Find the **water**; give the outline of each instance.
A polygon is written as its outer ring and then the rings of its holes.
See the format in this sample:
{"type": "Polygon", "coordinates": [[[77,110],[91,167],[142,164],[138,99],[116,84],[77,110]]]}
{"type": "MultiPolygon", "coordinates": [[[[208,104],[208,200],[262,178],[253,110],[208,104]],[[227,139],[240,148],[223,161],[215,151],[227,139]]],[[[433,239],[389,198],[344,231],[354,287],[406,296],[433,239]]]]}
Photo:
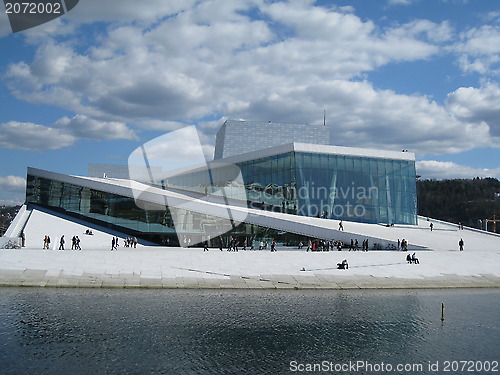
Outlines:
{"type": "Polygon", "coordinates": [[[466,373],[496,373],[500,372],[458,371],[444,371],[445,361],[479,361],[481,365],[499,360],[500,290],[353,291],[255,291],[78,289],[0,288],[0,374],[292,374],[315,364],[334,366],[324,369],[364,360],[373,368],[349,368],[345,373],[443,374],[466,373]],[[423,366],[386,372],[387,368],[380,368],[382,362],[394,366],[400,364],[423,366]],[[445,321],[441,322],[441,301],[446,305],[445,321]],[[429,371],[429,364],[438,365],[438,371],[429,371]]]}

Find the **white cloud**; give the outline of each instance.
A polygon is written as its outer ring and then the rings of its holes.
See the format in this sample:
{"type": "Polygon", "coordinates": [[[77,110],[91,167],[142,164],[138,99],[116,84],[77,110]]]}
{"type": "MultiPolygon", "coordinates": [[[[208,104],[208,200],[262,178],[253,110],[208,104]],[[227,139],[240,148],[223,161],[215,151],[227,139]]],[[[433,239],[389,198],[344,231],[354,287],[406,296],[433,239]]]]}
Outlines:
{"type": "Polygon", "coordinates": [[[491,11],[493,12],[489,12],[485,17],[486,20],[488,21],[492,21],[498,23],[500,23],[500,11],[491,11]]]}
{"type": "Polygon", "coordinates": [[[121,139],[138,139],[137,135],[124,124],[116,122],[104,122],[89,118],[83,115],[77,115],[72,118],[64,117],[58,120],[50,127],[38,124],[17,122],[13,121],[5,123],[0,123],[0,147],[12,149],[35,151],[54,150],[70,146],[80,138],[93,139],[101,140],[102,139],[114,140],[121,139]]]}
{"type": "MultiPolygon", "coordinates": [[[[160,167],[164,172],[172,173],[172,171],[188,166],[201,164],[205,166],[206,160],[203,147],[200,142],[197,130],[195,126],[188,126],[172,132],[167,133],[148,142],[142,145],[131,153],[128,160],[128,164],[145,168],[149,165],[156,167],[160,167]]],[[[165,178],[165,174],[161,176],[157,175],[155,179],[165,178]]]]}
{"type": "Polygon", "coordinates": [[[32,151],[53,150],[69,146],[76,141],[75,137],[60,130],[32,123],[24,123],[12,121],[0,124],[0,147],[11,149],[28,150],[32,151]]]}
{"type": "Polygon", "coordinates": [[[417,161],[416,166],[417,174],[422,176],[423,179],[455,179],[464,178],[466,179],[478,177],[487,177],[500,178],[500,168],[490,169],[479,169],[461,165],[451,162],[443,162],[432,160],[426,160],[424,161],[417,161]]]}
{"type": "Polygon", "coordinates": [[[82,138],[115,140],[120,139],[138,139],[137,135],[123,123],[115,122],[105,122],[96,120],[83,115],[77,115],[72,118],[63,117],[54,123],[54,128],[60,129],[76,137],[82,138]]]}
{"type": "Polygon", "coordinates": [[[148,130],[167,131],[171,131],[179,129],[186,126],[186,124],[181,122],[173,121],[166,121],[160,120],[153,119],[149,120],[140,120],[134,123],[142,129],[148,130]]]}
{"type": "Polygon", "coordinates": [[[426,20],[419,19],[399,26],[392,31],[392,34],[398,35],[402,38],[412,38],[423,37],[423,39],[435,43],[442,43],[451,40],[453,37],[453,30],[448,21],[444,21],[439,24],[426,20]]]}
{"type": "Polygon", "coordinates": [[[289,92],[278,91],[271,95],[248,107],[241,117],[251,118],[252,114],[259,113],[261,120],[306,123],[321,123],[323,119],[323,109],[326,108],[327,123],[332,125],[332,143],[340,145],[379,148],[396,150],[404,148],[415,152],[436,154],[445,152],[454,153],[480,146],[490,145],[489,128],[486,124],[465,121],[461,121],[449,113],[446,109],[424,97],[399,95],[389,90],[377,90],[368,82],[350,82],[338,80],[324,83],[313,87],[299,87],[289,92]]]}
{"type": "MultiPolygon", "coordinates": [[[[92,47],[79,52],[80,45],[75,39],[61,43],[50,40],[40,44],[33,63],[20,62],[9,67],[7,74],[11,89],[19,98],[35,103],[55,105],[87,116],[121,122],[166,119],[196,119],[220,111],[236,111],[279,87],[290,90],[295,86],[315,85],[326,80],[350,78],[392,61],[424,59],[438,51],[432,43],[419,40],[421,34],[408,27],[392,28],[381,34],[371,21],[363,21],[355,15],[311,5],[311,1],[298,1],[266,4],[259,1],[226,1],[214,0],[195,4],[190,8],[178,2],[173,8],[160,6],[156,10],[156,17],[162,14],[166,18],[156,23],[135,23],[113,27],[98,37],[92,47]],[[243,16],[256,5],[262,13],[271,18],[270,22],[243,16]]],[[[152,22],[135,3],[134,7],[136,15],[152,22]]],[[[439,28],[441,26],[427,22],[423,29],[439,28]]],[[[132,6],[128,1],[123,7],[132,6]]]]}
{"type": "Polygon", "coordinates": [[[22,177],[18,176],[0,176],[0,190],[4,191],[15,192],[24,191],[24,189],[26,185],[26,179],[22,177]]]}
{"type": "MultiPolygon", "coordinates": [[[[91,48],[74,36],[61,42],[49,37],[40,44],[33,63],[19,62],[10,66],[6,75],[11,90],[19,98],[32,102],[53,105],[80,114],[72,118],[62,118],[52,126],[53,130],[74,138],[111,139],[137,139],[133,128],[167,131],[204,118],[224,117],[299,123],[322,121],[323,109],[327,110],[328,121],[334,124],[335,144],[394,149],[404,148],[423,153],[457,152],[481,146],[490,146],[498,129],[496,123],[463,114],[464,109],[481,113],[460,99],[460,89],[451,95],[445,107],[422,96],[401,95],[389,90],[378,90],[361,78],[365,73],[389,63],[427,59],[439,53],[443,44],[452,38],[453,30],[447,22],[437,23],[426,20],[417,20],[383,29],[370,20],[363,20],[348,9],[319,7],[311,0],[268,2],[257,0],[169,2],[155,0],[140,6],[131,1],[121,2],[119,7],[109,0],[98,2],[90,0],[78,5],[68,16],[67,21],[82,23],[79,27],[85,31],[85,22],[110,21],[96,33],[91,48]]],[[[211,143],[216,129],[209,123],[201,123],[202,143],[211,143]]],[[[473,35],[462,34],[463,52],[471,55],[473,35]]]]}
{"type": "Polygon", "coordinates": [[[468,87],[468,88],[463,87],[458,89],[449,95],[447,101],[447,107],[452,114],[462,121],[471,122],[477,124],[485,124],[489,129],[488,137],[491,141],[492,145],[500,146],[500,86],[495,83],[488,83],[479,88],[468,87]]]}
{"type": "Polygon", "coordinates": [[[0,204],[9,206],[18,205],[22,204],[25,199],[25,190],[26,182],[25,178],[18,176],[0,176],[0,190],[2,193],[2,199],[0,200],[0,204]]]}
{"type": "Polygon", "coordinates": [[[454,52],[459,55],[458,61],[459,65],[464,72],[475,72],[487,75],[500,75],[500,26],[494,25],[484,25],[480,27],[470,29],[460,34],[460,41],[449,48],[454,52]]]}

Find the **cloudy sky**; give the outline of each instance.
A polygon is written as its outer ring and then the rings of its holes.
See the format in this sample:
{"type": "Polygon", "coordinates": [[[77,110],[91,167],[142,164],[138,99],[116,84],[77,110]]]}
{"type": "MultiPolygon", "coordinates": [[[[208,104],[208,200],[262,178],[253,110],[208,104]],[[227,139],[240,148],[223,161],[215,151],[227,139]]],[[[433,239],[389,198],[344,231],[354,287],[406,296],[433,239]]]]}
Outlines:
{"type": "Polygon", "coordinates": [[[416,153],[418,173],[425,178],[500,177],[500,8],[497,0],[287,0],[150,0],[141,2],[129,0],[82,0],[72,11],[56,20],[30,30],[13,34],[3,9],[0,16],[0,158],[0,204],[21,203],[24,199],[24,185],[27,166],[65,173],[86,175],[88,163],[126,164],[129,154],[142,144],[173,130],[192,124],[197,126],[206,149],[213,150],[215,132],[226,118],[297,123],[322,123],[324,110],[338,145],[394,150],[407,149],[416,153]]]}

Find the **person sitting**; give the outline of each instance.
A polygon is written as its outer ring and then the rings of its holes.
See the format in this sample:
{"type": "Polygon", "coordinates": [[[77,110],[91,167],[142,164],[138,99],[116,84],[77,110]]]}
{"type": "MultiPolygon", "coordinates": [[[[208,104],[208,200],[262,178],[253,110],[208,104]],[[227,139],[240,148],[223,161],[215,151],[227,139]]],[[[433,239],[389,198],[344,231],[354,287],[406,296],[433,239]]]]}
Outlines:
{"type": "Polygon", "coordinates": [[[407,254],[407,255],[406,259],[409,264],[413,263],[412,262],[412,258],[410,254],[407,254]]]}
{"type": "Polygon", "coordinates": [[[412,254],[412,259],[413,263],[418,264],[419,264],[419,262],[418,258],[417,258],[415,253],[412,254]]]}
{"type": "Polygon", "coordinates": [[[348,269],[348,263],[346,259],[345,258],[342,262],[337,264],[339,270],[340,269],[348,269]]]}

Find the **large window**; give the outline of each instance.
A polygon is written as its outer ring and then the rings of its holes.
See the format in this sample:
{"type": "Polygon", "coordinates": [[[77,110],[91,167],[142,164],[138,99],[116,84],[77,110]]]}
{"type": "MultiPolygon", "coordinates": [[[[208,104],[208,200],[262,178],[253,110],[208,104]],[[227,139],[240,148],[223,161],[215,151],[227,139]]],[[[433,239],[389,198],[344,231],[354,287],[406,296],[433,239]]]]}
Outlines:
{"type": "Polygon", "coordinates": [[[377,158],[360,157],[345,155],[300,153],[296,153],[296,175],[298,202],[298,214],[306,216],[313,216],[372,223],[403,224],[416,224],[417,213],[416,190],[416,182],[414,162],[402,160],[392,160],[377,158]]]}
{"type": "Polygon", "coordinates": [[[203,170],[169,178],[166,185],[173,188],[204,194],[222,195],[221,187],[227,198],[239,201],[246,201],[249,207],[301,215],[373,223],[400,224],[416,224],[417,211],[415,165],[413,161],[344,155],[297,152],[290,152],[284,154],[242,162],[235,165],[211,166],[210,170],[203,170]],[[240,179],[235,179],[240,172],[240,179]],[[244,183],[244,189],[239,185],[244,183]]]}

